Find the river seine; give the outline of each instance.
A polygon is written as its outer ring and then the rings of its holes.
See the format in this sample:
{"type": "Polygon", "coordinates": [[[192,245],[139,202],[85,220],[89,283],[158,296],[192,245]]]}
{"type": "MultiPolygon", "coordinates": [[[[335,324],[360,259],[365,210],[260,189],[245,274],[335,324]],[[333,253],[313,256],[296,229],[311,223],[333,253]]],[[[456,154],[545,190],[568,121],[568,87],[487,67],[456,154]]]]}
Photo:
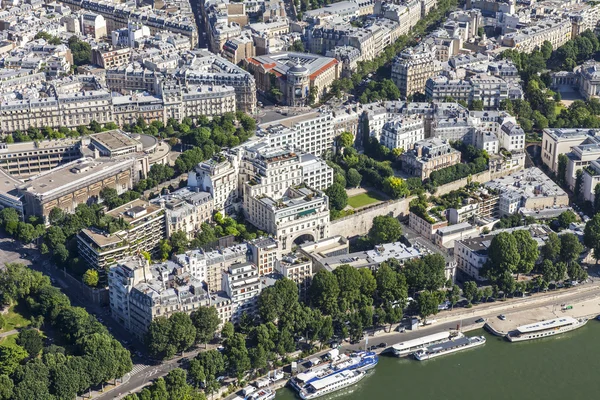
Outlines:
{"type": "MultiPolygon", "coordinates": [[[[397,400],[401,398],[409,400],[436,400],[440,399],[459,400],[532,400],[541,399],[545,400],[588,399],[600,398],[600,322],[592,320],[582,328],[559,336],[526,342],[512,343],[479,330],[467,332],[466,336],[485,335],[488,341],[484,346],[422,362],[407,358],[399,359],[383,355],[375,369],[357,385],[321,398],[325,400],[335,399],[340,400],[397,400]]],[[[276,400],[290,400],[299,398],[288,387],[277,392],[276,400]]]]}

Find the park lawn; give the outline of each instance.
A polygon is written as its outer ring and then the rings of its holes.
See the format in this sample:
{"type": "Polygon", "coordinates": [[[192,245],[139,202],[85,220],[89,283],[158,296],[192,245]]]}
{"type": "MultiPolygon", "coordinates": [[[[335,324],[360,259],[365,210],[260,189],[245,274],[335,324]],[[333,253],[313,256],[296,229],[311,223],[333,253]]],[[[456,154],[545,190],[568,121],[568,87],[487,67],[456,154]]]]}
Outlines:
{"type": "Polygon", "coordinates": [[[17,328],[21,328],[29,325],[30,321],[24,316],[17,311],[15,304],[9,308],[9,312],[3,315],[5,319],[4,328],[0,329],[0,333],[9,331],[17,328]]]}
{"type": "Polygon", "coordinates": [[[9,336],[1,338],[0,339],[0,346],[9,347],[13,347],[17,346],[16,341],[18,334],[14,334],[9,336]]]}
{"type": "Polygon", "coordinates": [[[348,198],[348,205],[354,208],[358,208],[363,207],[367,205],[373,204],[385,200],[381,196],[374,192],[369,192],[365,193],[362,193],[348,198]]]}

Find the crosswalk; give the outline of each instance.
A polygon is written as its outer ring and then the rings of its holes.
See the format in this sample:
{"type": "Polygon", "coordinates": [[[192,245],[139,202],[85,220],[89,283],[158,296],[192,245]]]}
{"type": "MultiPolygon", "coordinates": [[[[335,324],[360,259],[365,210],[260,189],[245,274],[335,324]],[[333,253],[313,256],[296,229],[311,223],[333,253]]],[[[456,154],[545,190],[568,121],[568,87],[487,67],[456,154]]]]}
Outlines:
{"type": "Polygon", "coordinates": [[[131,375],[135,375],[142,372],[143,371],[147,368],[149,367],[149,365],[143,364],[134,364],[131,372],[130,373],[131,375]]]}

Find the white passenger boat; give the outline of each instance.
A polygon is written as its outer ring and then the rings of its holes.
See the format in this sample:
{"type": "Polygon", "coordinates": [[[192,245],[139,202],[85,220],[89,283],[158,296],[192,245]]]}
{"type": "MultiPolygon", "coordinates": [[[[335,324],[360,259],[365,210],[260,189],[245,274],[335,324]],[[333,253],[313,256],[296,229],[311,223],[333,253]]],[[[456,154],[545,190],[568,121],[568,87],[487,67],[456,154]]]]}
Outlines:
{"type": "Polygon", "coordinates": [[[398,357],[402,357],[407,356],[432,345],[446,342],[453,339],[459,338],[465,336],[460,332],[441,332],[411,340],[395,344],[392,348],[394,355],[398,357]]]}
{"type": "Polygon", "coordinates": [[[414,353],[415,360],[423,361],[428,360],[440,356],[480,346],[486,343],[486,340],[484,336],[475,336],[473,337],[462,337],[438,344],[430,346],[425,349],[420,350],[414,353]]]}
{"type": "Polygon", "coordinates": [[[509,341],[516,342],[537,339],[560,334],[577,329],[583,326],[587,323],[588,319],[584,318],[577,319],[567,316],[531,324],[520,326],[514,331],[508,333],[507,337],[509,341]]]}
{"type": "Polygon", "coordinates": [[[277,393],[269,388],[262,388],[255,392],[246,397],[246,400],[271,400],[275,398],[276,394],[277,393]]]}
{"type": "Polygon", "coordinates": [[[366,372],[355,370],[343,370],[333,374],[324,378],[312,382],[303,388],[300,392],[301,399],[306,400],[314,399],[350,386],[357,383],[364,378],[366,372]]]}

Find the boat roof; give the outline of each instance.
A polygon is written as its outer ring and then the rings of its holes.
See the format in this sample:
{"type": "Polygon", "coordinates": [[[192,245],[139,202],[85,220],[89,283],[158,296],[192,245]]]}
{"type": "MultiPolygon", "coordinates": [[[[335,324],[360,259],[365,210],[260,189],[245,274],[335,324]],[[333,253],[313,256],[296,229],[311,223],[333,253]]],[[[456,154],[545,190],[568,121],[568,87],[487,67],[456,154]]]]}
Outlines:
{"type": "Polygon", "coordinates": [[[310,384],[315,390],[319,390],[329,385],[348,378],[352,376],[355,373],[352,371],[342,370],[342,371],[328,376],[322,379],[320,379],[310,383],[310,384]]]}
{"type": "Polygon", "coordinates": [[[470,343],[470,338],[466,337],[462,337],[446,342],[444,342],[427,347],[427,351],[430,352],[437,352],[452,348],[458,346],[460,346],[465,345],[470,343]]]}
{"type": "Polygon", "coordinates": [[[522,333],[526,333],[538,331],[543,330],[551,329],[567,325],[577,323],[576,319],[566,316],[568,317],[562,317],[521,326],[517,327],[517,330],[522,333]]]}
{"type": "Polygon", "coordinates": [[[446,332],[441,332],[419,338],[399,343],[392,346],[395,349],[400,350],[409,348],[421,345],[421,346],[431,342],[437,341],[449,338],[450,333],[445,331],[446,332]]]}
{"type": "Polygon", "coordinates": [[[329,365],[325,364],[318,366],[305,371],[306,372],[299,373],[296,377],[296,379],[301,381],[306,382],[313,378],[317,376],[319,372],[325,369],[329,368],[329,365]]]}

